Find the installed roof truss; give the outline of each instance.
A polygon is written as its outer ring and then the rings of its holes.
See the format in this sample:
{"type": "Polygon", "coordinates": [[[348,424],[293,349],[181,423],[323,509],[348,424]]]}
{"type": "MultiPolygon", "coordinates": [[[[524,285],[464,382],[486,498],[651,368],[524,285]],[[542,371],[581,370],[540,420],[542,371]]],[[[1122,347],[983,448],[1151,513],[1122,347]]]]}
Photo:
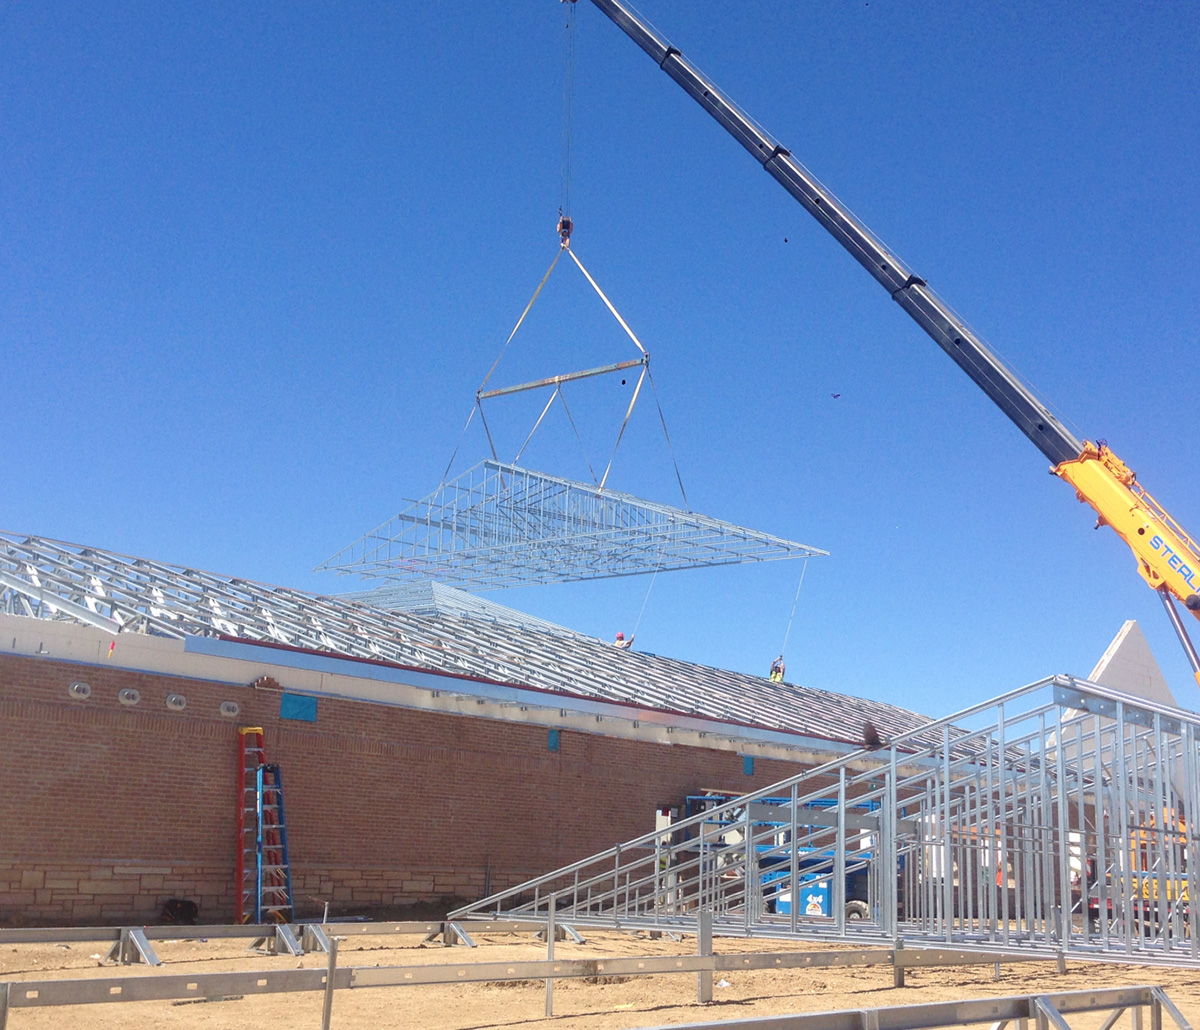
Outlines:
{"type": "Polygon", "coordinates": [[[450,673],[791,733],[855,740],[867,719],[886,734],[924,722],[920,716],[891,706],[654,655],[619,650],[608,643],[535,620],[514,627],[516,613],[454,599],[455,610],[429,614],[385,610],[378,601],[318,595],[38,537],[0,532],[0,613],[87,624],[115,634],[140,633],[174,638],[223,636],[272,643],[450,673]]]}

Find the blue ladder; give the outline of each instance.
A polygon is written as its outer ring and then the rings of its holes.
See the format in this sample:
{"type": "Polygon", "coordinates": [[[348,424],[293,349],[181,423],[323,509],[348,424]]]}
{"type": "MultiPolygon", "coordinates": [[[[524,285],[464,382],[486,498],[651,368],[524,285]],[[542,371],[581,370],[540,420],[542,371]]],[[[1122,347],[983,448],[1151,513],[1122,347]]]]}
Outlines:
{"type": "Polygon", "coordinates": [[[259,764],[255,771],[256,827],[254,851],[255,869],[255,922],[259,924],[266,922],[291,923],[294,911],[282,779],[278,764],[259,764]]]}

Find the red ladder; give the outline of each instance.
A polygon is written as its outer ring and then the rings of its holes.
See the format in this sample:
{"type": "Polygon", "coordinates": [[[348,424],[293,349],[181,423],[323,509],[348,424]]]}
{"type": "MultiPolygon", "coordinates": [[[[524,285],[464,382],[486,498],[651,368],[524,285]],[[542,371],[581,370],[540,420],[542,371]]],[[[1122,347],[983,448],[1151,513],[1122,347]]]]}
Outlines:
{"type": "Polygon", "coordinates": [[[278,766],[266,763],[262,727],[240,727],[239,732],[239,758],[237,816],[237,843],[235,853],[235,919],[238,923],[289,922],[293,916],[293,907],[281,778],[278,766]]]}

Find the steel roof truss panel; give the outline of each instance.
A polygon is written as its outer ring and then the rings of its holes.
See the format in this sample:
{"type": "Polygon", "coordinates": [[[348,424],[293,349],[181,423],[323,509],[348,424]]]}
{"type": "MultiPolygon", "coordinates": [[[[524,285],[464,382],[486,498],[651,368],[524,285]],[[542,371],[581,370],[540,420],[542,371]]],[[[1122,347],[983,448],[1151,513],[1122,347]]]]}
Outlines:
{"type": "Polygon", "coordinates": [[[494,461],[484,461],[362,537],[318,568],[383,580],[422,577],[464,588],[484,590],[536,583],[576,581],[720,565],[823,555],[828,552],[701,515],[609,490],[494,461]]]}

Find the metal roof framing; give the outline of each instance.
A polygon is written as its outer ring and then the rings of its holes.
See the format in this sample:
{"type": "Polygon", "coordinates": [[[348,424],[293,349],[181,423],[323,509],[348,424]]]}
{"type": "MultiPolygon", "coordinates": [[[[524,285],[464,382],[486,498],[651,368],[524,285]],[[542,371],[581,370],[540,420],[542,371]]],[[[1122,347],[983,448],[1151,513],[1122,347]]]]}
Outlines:
{"type": "Polygon", "coordinates": [[[0,532],[0,613],[87,624],[115,634],[140,633],[177,639],[227,637],[482,679],[488,681],[794,734],[818,740],[861,741],[868,719],[886,737],[927,723],[925,717],[895,706],[634,651],[546,624],[516,625],[520,613],[479,600],[475,611],[457,599],[452,607],[437,602],[446,592],[434,588],[423,612],[391,611],[338,597],[321,596],[74,544],[0,532]]]}
{"type": "Polygon", "coordinates": [[[471,590],[600,579],[666,571],[826,555],[826,551],[681,509],[489,459],[470,468],[317,567],[368,578],[425,578],[471,590]]]}

